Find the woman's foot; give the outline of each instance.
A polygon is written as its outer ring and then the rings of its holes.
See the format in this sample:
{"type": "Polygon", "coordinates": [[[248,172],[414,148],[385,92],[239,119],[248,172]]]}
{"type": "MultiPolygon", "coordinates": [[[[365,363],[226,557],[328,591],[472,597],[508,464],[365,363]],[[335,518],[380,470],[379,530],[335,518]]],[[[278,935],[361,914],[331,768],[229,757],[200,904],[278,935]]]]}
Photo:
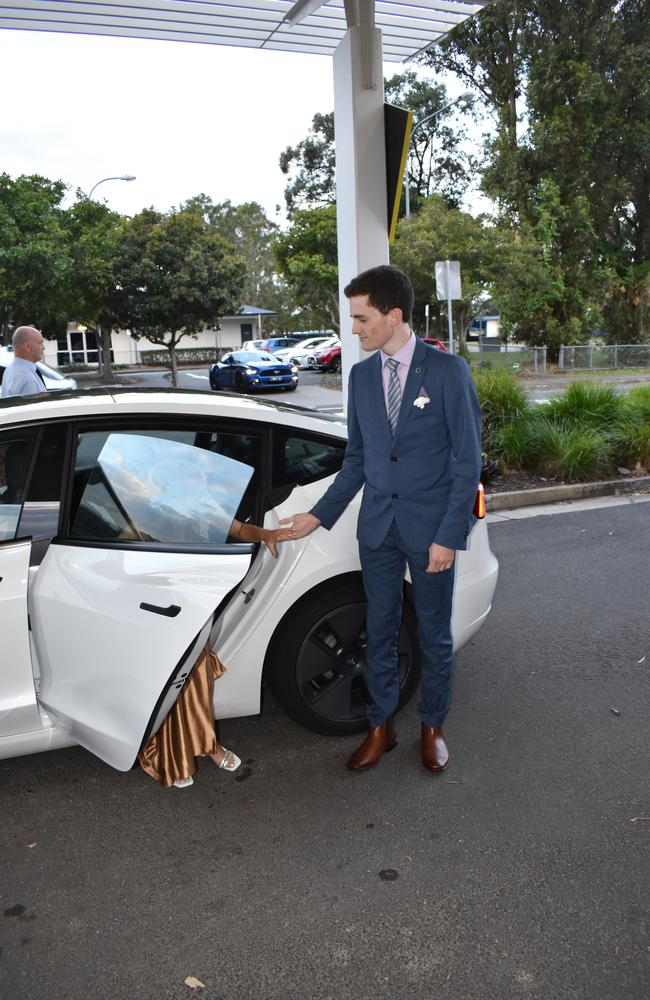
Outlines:
{"type": "Polygon", "coordinates": [[[188,787],[193,785],[193,779],[190,775],[190,777],[177,779],[173,782],[173,787],[182,788],[188,787]]]}
{"type": "Polygon", "coordinates": [[[241,759],[233,752],[223,747],[219,746],[216,753],[209,755],[211,760],[220,768],[232,772],[236,771],[241,764],[241,759]]]}

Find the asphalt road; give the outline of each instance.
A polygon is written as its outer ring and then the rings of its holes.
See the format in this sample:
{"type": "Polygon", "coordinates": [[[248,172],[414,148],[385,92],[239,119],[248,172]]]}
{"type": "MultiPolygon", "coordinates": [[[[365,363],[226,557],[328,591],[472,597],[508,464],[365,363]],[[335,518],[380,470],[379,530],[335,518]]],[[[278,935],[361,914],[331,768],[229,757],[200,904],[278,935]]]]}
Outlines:
{"type": "Polygon", "coordinates": [[[412,703],[398,718],[401,746],[370,773],[351,775],[343,766],[357,740],[314,736],[293,725],[268,698],[262,717],[227,721],[220,734],[247,762],[238,776],[225,775],[204,761],[192,789],[163,791],[139,770],[117,774],[79,748],[0,762],[1,939],[0,996],[5,1000],[179,1000],[194,994],[184,979],[195,975],[204,985],[195,995],[211,1000],[600,1000],[646,1000],[650,994],[650,791],[648,779],[650,503],[618,505],[493,523],[490,534],[502,568],[493,612],[478,637],[458,656],[454,705],[446,729],[453,757],[448,772],[434,777],[418,764],[416,709],[412,703]]]}
{"type": "MultiPolygon", "coordinates": [[[[283,391],[264,394],[265,398],[276,399],[302,406],[330,410],[342,410],[342,392],[332,378],[304,370],[300,372],[300,382],[294,394],[283,391]]],[[[532,402],[542,403],[560,394],[568,384],[580,379],[578,374],[533,377],[520,380],[532,402]]],[[[118,374],[115,381],[125,384],[155,387],[171,385],[169,374],[163,370],[150,370],[142,369],[125,374],[118,374]]],[[[622,373],[603,375],[600,380],[590,376],[589,381],[610,384],[620,392],[628,392],[636,386],[650,382],[650,374],[636,373],[632,375],[622,373]]],[[[208,367],[192,369],[180,369],[179,374],[179,387],[186,389],[209,389],[208,367]]],[[[80,386],[87,384],[88,376],[82,376],[78,378],[80,386]]]]}

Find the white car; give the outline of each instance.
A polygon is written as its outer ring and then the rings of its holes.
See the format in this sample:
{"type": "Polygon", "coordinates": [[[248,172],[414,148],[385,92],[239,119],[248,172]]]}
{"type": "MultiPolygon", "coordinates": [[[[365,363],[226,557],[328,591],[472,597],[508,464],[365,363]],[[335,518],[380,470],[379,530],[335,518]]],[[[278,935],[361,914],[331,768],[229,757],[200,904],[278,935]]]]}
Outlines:
{"type": "MultiPolygon", "coordinates": [[[[275,527],[281,517],[310,508],[327,487],[343,458],[347,432],[342,421],[290,405],[200,392],[127,389],[0,401],[0,632],[3,641],[0,680],[0,758],[80,744],[117,769],[128,770],[177,697],[207,640],[229,669],[215,687],[215,716],[236,717],[259,713],[264,680],[293,720],[325,734],[347,734],[365,728],[365,608],[355,536],[358,497],[329,533],[321,528],[303,540],[281,544],[277,560],[263,548],[229,540],[227,532],[233,515],[275,527]]],[[[486,522],[478,520],[470,531],[468,551],[459,553],[452,627],[457,649],[474,635],[489,613],[498,567],[489,546],[486,522]]],[[[399,643],[403,704],[418,684],[419,660],[413,610],[407,599],[399,643]]]]}
{"type": "MultiPolygon", "coordinates": [[[[37,367],[41,373],[45,384],[45,388],[49,391],[68,390],[73,390],[77,388],[77,383],[75,379],[64,375],[48,366],[43,361],[38,361],[37,367]]],[[[1,383],[7,366],[13,362],[14,358],[13,350],[6,348],[0,348],[0,385],[1,383]]]]}
{"type": "Polygon", "coordinates": [[[330,336],[319,336],[306,339],[297,343],[291,347],[283,348],[274,352],[275,356],[280,358],[284,361],[293,363],[300,368],[307,368],[307,356],[314,351],[331,343],[338,342],[338,338],[330,336]]]}

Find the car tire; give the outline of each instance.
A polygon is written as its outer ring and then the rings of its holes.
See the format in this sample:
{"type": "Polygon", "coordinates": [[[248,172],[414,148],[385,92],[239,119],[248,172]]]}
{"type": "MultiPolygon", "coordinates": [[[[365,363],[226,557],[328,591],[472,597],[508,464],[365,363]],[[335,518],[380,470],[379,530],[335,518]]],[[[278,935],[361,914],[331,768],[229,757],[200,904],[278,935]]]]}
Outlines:
{"type": "Polygon", "coordinates": [[[235,378],[235,390],[241,393],[245,392],[244,379],[241,373],[236,373],[235,378]]]}
{"type": "Polygon", "coordinates": [[[339,356],[333,360],[330,366],[330,371],[336,374],[340,373],[341,369],[341,360],[339,356]]]}
{"type": "MultiPolygon", "coordinates": [[[[365,671],[365,626],[366,600],[359,573],[330,580],[308,593],[287,613],[278,627],[269,646],[265,663],[264,677],[276,700],[293,720],[313,732],[333,736],[350,735],[367,729],[365,671]]],[[[418,686],[420,675],[420,656],[417,642],[415,613],[409,600],[405,597],[399,641],[400,679],[400,707],[407,703],[418,686]]]]}
{"type": "Polygon", "coordinates": [[[220,386],[217,381],[213,381],[211,378],[210,383],[211,389],[215,390],[216,391],[220,391],[220,386]]]}

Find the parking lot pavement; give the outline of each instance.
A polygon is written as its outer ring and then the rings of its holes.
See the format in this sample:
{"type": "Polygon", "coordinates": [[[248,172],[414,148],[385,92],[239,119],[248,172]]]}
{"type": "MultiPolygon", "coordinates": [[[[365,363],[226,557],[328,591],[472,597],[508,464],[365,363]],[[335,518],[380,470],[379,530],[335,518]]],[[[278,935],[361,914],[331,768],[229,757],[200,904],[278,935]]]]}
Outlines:
{"type": "Polygon", "coordinates": [[[453,759],[447,772],[434,777],[419,766],[415,702],[398,716],[400,746],[368,774],[349,774],[343,765],[357,740],[314,736],[291,723],[267,695],[262,717],[225,721],[220,734],[246,761],[239,775],[227,775],[203,761],[192,789],[163,791],[139,770],[118,774],[78,748],[0,762],[1,942],[0,997],[16,1000],[234,1000],[644,1000],[650,995],[648,860],[650,849],[647,725],[650,714],[650,641],[647,618],[650,553],[647,503],[570,510],[491,524],[491,541],[501,563],[494,608],[484,628],[457,658],[454,704],[446,729],[453,759]],[[205,984],[194,991],[184,983],[189,975],[205,984]]]}

